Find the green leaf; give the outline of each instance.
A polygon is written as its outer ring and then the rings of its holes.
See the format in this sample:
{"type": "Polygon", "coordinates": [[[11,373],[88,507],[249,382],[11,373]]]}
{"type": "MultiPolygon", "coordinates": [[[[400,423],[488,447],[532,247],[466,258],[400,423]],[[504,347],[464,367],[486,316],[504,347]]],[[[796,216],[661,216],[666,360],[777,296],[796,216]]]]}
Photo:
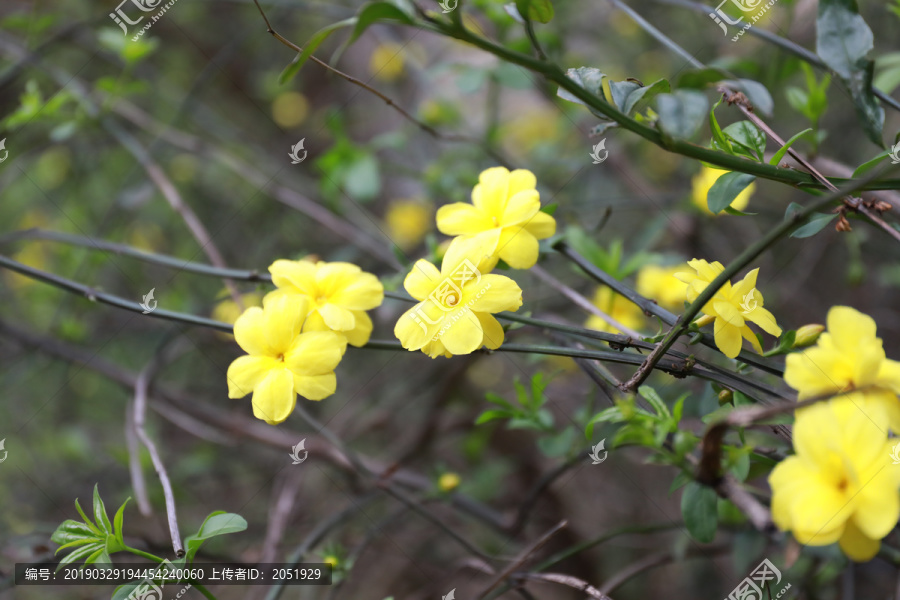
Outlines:
{"type": "Polygon", "coordinates": [[[715,115],[716,108],[722,103],[721,97],[712,107],[709,112],[709,123],[713,139],[722,149],[730,154],[734,154],[732,147],[724,135],[715,115]]]}
{"type": "Polygon", "coordinates": [[[66,565],[90,556],[99,550],[103,550],[104,548],[102,544],[98,542],[81,547],[65,556],[59,563],[56,569],[57,572],[66,565]]]}
{"type": "Polygon", "coordinates": [[[487,401],[504,407],[507,409],[512,410],[514,409],[513,405],[509,402],[496,394],[492,392],[488,392],[485,397],[487,401]]]}
{"type": "Polygon", "coordinates": [[[677,424],[681,422],[683,412],[684,404],[688,396],[689,395],[684,395],[676,401],[673,410],[673,418],[677,426],[677,424]]]}
{"type": "Polygon", "coordinates": [[[408,1],[401,0],[372,2],[362,6],[356,16],[356,26],[349,40],[348,44],[354,43],[365,31],[371,25],[380,21],[396,21],[408,25],[415,24],[415,11],[408,1]]]}
{"type": "Polygon", "coordinates": [[[738,172],[729,172],[720,176],[709,190],[707,200],[708,208],[715,214],[722,212],[724,208],[729,206],[741,192],[755,180],[756,176],[738,172]]]}
{"type": "MultiPolygon", "coordinates": [[[[802,238],[810,237],[821,231],[832,220],[837,217],[837,213],[829,214],[815,213],[808,217],[806,224],[800,227],[790,235],[791,237],[802,238]]],[[[785,214],[785,220],[792,219],[798,213],[803,210],[802,206],[793,202],[787,208],[785,214]]]]}
{"type": "Polygon", "coordinates": [[[837,74],[850,93],[860,119],[866,132],[872,141],[881,146],[884,120],[884,110],[875,98],[872,83],[874,71],[874,62],[865,57],[873,49],[873,35],[871,30],[859,14],[856,0],[820,0],[817,22],[817,36],[816,51],[829,68],[837,74]]]}
{"type": "Polygon", "coordinates": [[[713,488],[703,485],[695,481],[691,481],[686,486],[683,492],[681,502],[681,510],[686,527],[691,536],[698,541],[704,543],[712,542],[715,537],[718,522],[717,507],[718,496],[713,488]]]}
{"type": "Polygon", "coordinates": [[[771,95],[765,86],[756,81],[748,79],[740,79],[724,82],[730,86],[740,90],[745,94],[756,112],[759,112],[767,116],[771,116],[774,106],[774,101],[771,95]]]}
{"type": "Polygon", "coordinates": [[[551,0],[516,0],[516,7],[520,15],[532,21],[537,21],[543,24],[549,23],[554,16],[554,9],[551,0]]]}
{"type": "Polygon", "coordinates": [[[185,538],[184,543],[186,551],[185,558],[185,563],[190,564],[199,549],[205,541],[213,537],[247,530],[247,521],[238,514],[221,511],[215,511],[207,517],[196,534],[185,538]]]}
{"type": "Polygon", "coordinates": [[[672,415],[664,401],[652,387],[644,385],[638,388],[638,393],[649,402],[654,410],[658,415],[667,419],[671,418],[672,415]]]}
{"type": "Polygon", "coordinates": [[[729,79],[731,76],[725,71],[721,69],[710,67],[687,69],[681,72],[676,81],[675,87],[681,89],[702,89],[710,84],[729,79]]]}
{"type": "Polygon", "coordinates": [[[85,524],[97,535],[102,537],[103,533],[100,528],[95,525],[86,515],[80,506],[77,498],[75,501],[76,508],[79,514],[82,518],[85,524]]]}
{"type": "MultiPolygon", "coordinates": [[[[591,67],[580,67],[567,69],[567,77],[591,94],[600,98],[604,97],[602,89],[602,85],[605,74],[598,69],[591,67]]],[[[586,105],[583,101],[566,90],[560,87],[557,94],[562,99],[582,105],[586,105]]],[[[609,118],[599,113],[600,118],[607,119],[609,118]]],[[[599,114],[592,110],[595,115],[599,114]]]]}
{"type": "Polygon", "coordinates": [[[103,564],[109,564],[112,562],[108,552],[105,547],[99,547],[96,551],[86,558],[84,564],[86,565],[90,565],[96,562],[103,564]]]}
{"type": "Polygon", "coordinates": [[[674,138],[691,138],[706,118],[709,106],[706,96],[700,92],[689,90],[678,90],[671,94],[661,94],[657,96],[657,100],[659,119],[658,123],[663,132],[674,138]]]}
{"type": "Polygon", "coordinates": [[[791,137],[790,139],[786,141],[784,146],[777,151],[770,160],[769,164],[777,166],[780,161],[788,151],[793,144],[803,136],[813,131],[813,128],[808,128],[791,137]]]}
{"type": "Polygon", "coordinates": [[[650,102],[655,97],[661,93],[666,93],[670,92],[670,85],[668,81],[664,79],[660,79],[647,86],[640,87],[629,94],[625,100],[621,108],[622,112],[628,115],[635,111],[641,112],[650,102]]]}
{"type": "Polygon", "coordinates": [[[554,215],[558,207],[558,203],[552,203],[541,207],[540,211],[550,215],[554,215]]]}
{"type": "Polygon", "coordinates": [[[624,106],[630,94],[642,89],[639,83],[627,80],[615,82],[617,81],[608,80],[611,97],[611,103],[624,113],[626,112],[624,106]]]}
{"type": "Polygon", "coordinates": [[[601,411],[592,417],[586,426],[585,435],[588,440],[592,439],[594,427],[597,423],[608,422],[620,422],[624,420],[620,407],[611,407],[601,411]]]}
{"type": "Polygon", "coordinates": [[[102,534],[84,523],[69,519],[58,526],[51,536],[51,541],[62,546],[78,541],[85,540],[100,540],[97,536],[102,534]]]}
{"type": "Polygon", "coordinates": [[[543,381],[543,374],[539,372],[532,377],[531,386],[531,391],[533,403],[532,408],[538,408],[544,404],[546,400],[543,392],[547,385],[543,381]]]}
{"type": "Polygon", "coordinates": [[[766,146],[766,136],[756,125],[747,120],[742,120],[728,125],[723,131],[723,133],[755,155],[755,156],[761,163],[764,159],[764,155],[766,146]]]}
{"type": "Polygon", "coordinates": [[[357,17],[353,17],[348,19],[334,23],[316,32],[300,53],[294,59],[281,73],[278,80],[282,85],[292,80],[308,59],[329,36],[339,29],[357,24],[357,17]]]}
{"type": "Polygon", "coordinates": [[[692,477],[684,472],[683,471],[678,473],[671,483],[669,490],[670,495],[685,485],[692,481],[692,477]]]}
{"type": "Polygon", "coordinates": [[[113,532],[112,526],[106,512],[105,506],[99,494],[98,484],[95,484],[93,495],[93,502],[94,518],[99,527],[107,534],[112,534],[113,532]]]}
{"type": "Polygon", "coordinates": [[[852,175],[852,178],[857,178],[872,170],[888,157],[892,155],[893,148],[891,148],[883,151],[871,159],[863,163],[855,169],[852,175]]]}
{"type": "Polygon", "coordinates": [[[513,411],[493,409],[483,412],[477,419],[475,423],[477,426],[494,420],[512,417],[515,413],[513,411]]]}

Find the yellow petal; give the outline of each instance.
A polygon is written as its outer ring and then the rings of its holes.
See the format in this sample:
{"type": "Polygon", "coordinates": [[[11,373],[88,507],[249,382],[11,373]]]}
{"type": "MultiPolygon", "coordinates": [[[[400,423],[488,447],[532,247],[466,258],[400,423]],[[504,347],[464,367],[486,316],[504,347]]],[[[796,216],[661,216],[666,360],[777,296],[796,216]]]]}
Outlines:
{"type": "Polygon", "coordinates": [[[234,333],[236,341],[244,351],[251,355],[258,356],[276,356],[277,354],[268,343],[265,333],[265,322],[263,309],[258,307],[251,307],[239,316],[234,325],[234,333]]]}
{"type": "Polygon", "coordinates": [[[778,326],[774,317],[771,312],[764,308],[760,305],[744,315],[744,318],[760,326],[766,332],[776,337],[781,335],[782,329],[778,326]]]}
{"type": "Polygon", "coordinates": [[[900,394],[900,362],[888,359],[885,359],[880,365],[877,377],[878,384],[886,387],[892,390],[896,393],[900,394]]]}
{"type": "Polygon", "coordinates": [[[446,349],[439,339],[433,340],[421,348],[421,351],[433,359],[437,357],[437,356],[452,357],[452,354],[448,351],[446,349]]]}
{"type": "Polygon", "coordinates": [[[729,358],[735,358],[740,353],[741,347],[741,333],[739,328],[730,325],[722,319],[716,318],[714,326],[714,340],[718,348],[729,358]]]}
{"type": "Polygon", "coordinates": [[[381,305],[384,297],[384,289],[383,285],[376,276],[370,273],[360,272],[348,281],[344,281],[342,287],[337,287],[328,297],[330,302],[352,311],[369,310],[381,305]]]}
{"type": "Polygon", "coordinates": [[[275,285],[280,288],[294,288],[297,292],[305,294],[314,294],[316,290],[315,273],[316,275],[316,267],[311,261],[299,261],[277,260],[268,268],[271,274],[275,285]]]}
{"type": "Polygon", "coordinates": [[[421,301],[426,299],[443,279],[439,270],[431,263],[423,259],[419,259],[404,280],[404,287],[411,296],[416,299],[421,301]]]}
{"type": "Polygon", "coordinates": [[[496,318],[489,314],[481,312],[474,313],[480,322],[483,330],[483,341],[484,345],[493,350],[499,348],[502,344],[504,340],[505,334],[502,326],[496,318]]]}
{"type": "Polygon", "coordinates": [[[304,333],[297,337],[293,345],[285,355],[285,365],[295,374],[312,376],[323,374],[333,371],[341,360],[346,343],[340,335],[330,331],[304,333]]]}
{"type": "Polygon", "coordinates": [[[506,227],[516,225],[522,225],[540,211],[540,204],[539,195],[536,190],[524,190],[509,198],[506,207],[500,220],[501,224],[506,227]]]}
{"type": "MultiPolygon", "coordinates": [[[[747,294],[755,289],[759,268],[758,268],[751,271],[740,281],[733,285],[731,298],[736,301],[740,301],[747,294]]],[[[757,297],[757,302],[761,305],[762,301],[757,297]]]]}
{"type": "Polygon", "coordinates": [[[335,393],[337,380],[334,372],[311,376],[294,375],[294,385],[297,392],[305,398],[316,401],[321,400],[335,393]]]}
{"type": "Polygon", "coordinates": [[[259,356],[241,356],[233,361],[227,370],[228,398],[241,398],[252,392],[273,368],[280,366],[280,362],[272,358],[259,356]]]}
{"type": "Polygon", "coordinates": [[[362,347],[369,341],[373,327],[372,321],[368,314],[364,311],[353,311],[355,319],[355,327],[351,330],[342,332],[350,344],[356,347],[362,347]]]}
{"type": "Polygon", "coordinates": [[[755,351],[759,354],[763,353],[762,347],[758,338],[754,332],[746,325],[741,328],[742,337],[750,342],[755,351]]]}
{"type": "Polygon", "coordinates": [[[474,205],[488,215],[499,217],[503,214],[508,196],[509,185],[509,171],[503,167],[495,167],[483,171],[479,177],[479,182],[472,191],[472,200],[474,205]]]}
{"type": "Polygon", "coordinates": [[[471,237],[458,237],[453,239],[442,260],[441,271],[442,277],[456,279],[459,274],[475,270],[481,273],[489,273],[493,256],[496,251],[502,230],[498,229],[491,230],[471,237]]]}
{"type": "Polygon", "coordinates": [[[419,303],[402,315],[398,320],[394,329],[394,334],[401,342],[402,346],[408,350],[418,350],[430,342],[440,329],[444,313],[431,301],[425,301],[419,303]]]}
{"type": "Polygon", "coordinates": [[[273,425],[279,424],[288,418],[295,408],[296,402],[296,396],[292,374],[285,368],[277,368],[272,370],[255,388],[252,399],[253,412],[255,417],[273,425]]]}
{"type": "Polygon", "coordinates": [[[524,190],[531,190],[536,188],[537,181],[535,175],[530,171],[523,169],[518,169],[511,172],[509,176],[508,187],[508,195],[511,197],[524,190]]]}
{"type": "Polygon", "coordinates": [[[553,216],[544,212],[538,211],[523,227],[539,240],[548,238],[556,233],[556,222],[553,216]]]}
{"type": "Polygon", "coordinates": [[[348,331],[354,329],[356,323],[353,312],[335,304],[328,302],[318,308],[318,312],[321,316],[328,328],[337,331],[348,331]]]}
{"type": "Polygon", "coordinates": [[[829,311],[827,317],[828,332],[832,337],[836,346],[842,350],[852,351],[862,346],[873,343],[876,339],[876,323],[871,317],[850,307],[842,306],[834,306],[829,311]]]}
{"type": "Polygon", "coordinates": [[[539,256],[539,245],[537,239],[525,229],[520,227],[513,227],[504,229],[497,247],[497,254],[511,267],[517,269],[528,269],[535,265],[539,256]]]}
{"type": "Polygon", "coordinates": [[[725,301],[713,301],[712,304],[719,318],[725,321],[729,326],[740,328],[744,326],[744,319],[741,313],[732,303],[725,301]]]}
{"type": "Polygon", "coordinates": [[[473,235],[498,226],[492,222],[491,217],[472,205],[465,203],[456,203],[443,206],[437,212],[436,220],[439,231],[449,236],[466,235],[473,235]]]}
{"type": "Polygon", "coordinates": [[[286,294],[277,296],[264,305],[264,333],[269,347],[278,354],[282,354],[289,348],[301,330],[305,319],[308,313],[309,303],[305,296],[297,294],[286,294]]]}
{"type": "Polygon", "coordinates": [[[452,323],[446,321],[442,333],[439,334],[439,338],[446,350],[454,355],[462,355],[469,354],[483,345],[484,337],[482,326],[480,321],[471,310],[464,308],[454,315],[455,319],[452,323]]]}
{"type": "Polygon", "coordinates": [[[503,311],[516,311],[522,304],[522,290],[514,280],[501,275],[489,274],[483,276],[477,285],[473,284],[465,288],[462,299],[464,305],[477,312],[495,313],[503,311]]]}
{"type": "Polygon", "coordinates": [[[854,524],[853,520],[848,521],[843,534],[839,541],[840,548],[850,559],[859,562],[865,562],[872,559],[878,552],[880,548],[880,539],[873,539],[868,537],[854,524]]]}

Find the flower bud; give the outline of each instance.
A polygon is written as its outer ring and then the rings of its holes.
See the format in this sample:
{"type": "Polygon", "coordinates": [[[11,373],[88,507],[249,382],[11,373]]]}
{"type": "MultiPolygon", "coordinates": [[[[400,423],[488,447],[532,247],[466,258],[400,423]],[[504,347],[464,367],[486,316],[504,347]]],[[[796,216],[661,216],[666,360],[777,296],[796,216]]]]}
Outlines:
{"type": "Polygon", "coordinates": [[[808,324],[797,329],[793,348],[800,348],[812,345],[816,342],[819,336],[825,328],[825,326],[820,324],[808,324]]]}
{"type": "Polygon", "coordinates": [[[732,403],[733,399],[733,395],[732,390],[724,389],[718,393],[718,401],[721,406],[732,403]]]}

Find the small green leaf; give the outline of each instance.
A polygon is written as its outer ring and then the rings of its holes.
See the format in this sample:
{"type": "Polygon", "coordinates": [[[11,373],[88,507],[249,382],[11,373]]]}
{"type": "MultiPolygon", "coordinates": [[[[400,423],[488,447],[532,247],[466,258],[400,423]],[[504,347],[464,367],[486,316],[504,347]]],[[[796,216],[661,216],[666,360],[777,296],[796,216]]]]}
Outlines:
{"type": "MultiPolygon", "coordinates": [[[[600,70],[592,67],[581,67],[579,68],[570,68],[567,72],[567,77],[591,94],[603,99],[602,83],[605,76],[600,70]]],[[[562,99],[579,104],[586,105],[583,101],[566,90],[566,89],[559,87],[557,94],[562,99]]],[[[607,119],[604,115],[602,118],[607,119]]]]}
{"type": "Polygon", "coordinates": [[[721,104],[722,100],[721,98],[709,111],[709,123],[713,138],[714,141],[720,146],[723,151],[733,155],[734,153],[731,145],[725,137],[715,115],[715,109],[721,104]]]}
{"type": "Polygon", "coordinates": [[[681,502],[681,510],[686,527],[691,536],[698,541],[704,543],[712,542],[715,537],[718,522],[717,507],[718,496],[713,488],[703,485],[695,481],[691,481],[686,486],[683,492],[681,502]]]}
{"type": "Polygon", "coordinates": [[[558,207],[558,203],[552,203],[541,207],[540,211],[550,215],[554,215],[558,207]]]}
{"type": "Polygon", "coordinates": [[[691,90],[678,90],[671,94],[661,94],[657,96],[657,100],[659,119],[658,123],[663,132],[674,138],[690,138],[698,129],[707,115],[709,104],[707,98],[703,93],[691,90]]]}
{"type": "Polygon", "coordinates": [[[715,214],[722,212],[726,207],[730,206],[737,196],[757,178],[755,176],[738,172],[728,172],[719,177],[710,189],[707,198],[707,203],[710,210],[715,214]]]}
{"type": "Polygon", "coordinates": [[[352,44],[373,24],[380,21],[396,21],[408,25],[415,24],[415,11],[408,1],[402,0],[372,2],[362,6],[358,12],[356,26],[347,44],[352,44]]]}
{"type": "Polygon", "coordinates": [[[247,521],[238,514],[221,511],[215,511],[207,517],[196,534],[185,538],[184,543],[186,550],[185,563],[190,564],[203,542],[213,537],[247,530],[247,521]]]}
{"type": "Polygon", "coordinates": [[[659,79],[648,86],[644,86],[637,89],[630,93],[625,100],[621,109],[627,116],[635,111],[641,112],[650,102],[655,97],[661,93],[666,93],[670,92],[670,85],[668,81],[664,79],[659,79]]]}
{"type": "Polygon", "coordinates": [[[857,178],[872,170],[887,158],[887,157],[892,155],[893,148],[890,148],[881,152],[871,159],[863,163],[855,169],[852,175],[852,178],[857,178]]]}
{"type": "Polygon", "coordinates": [[[516,0],[516,7],[520,15],[532,21],[537,21],[543,24],[549,23],[554,16],[554,9],[551,0],[516,0]]]}
{"type": "Polygon", "coordinates": [[[678,473],[671,483],[669,490],[670,495],[685,485],[692,481],[692,479],[689,475],[682,471],[678,473]]]}
{"type": "Polygon", "coordinates": [[[102,499],[99,494],[98,486],[96,483],[93,493],[93,501],[94,519],[98,526],[107,534],[112,534],[113,530],[102,499]]]}
{"type": "Polygon", "coordinates": [[[839,216],[836,214],[814,214],[809,217],[807,223],[793,232],[790,237],[801,239],[814,236],[821,231],[833,220],[839,216]]]}
{"type": "Polygon", "coordinates": [[[62,546],[71,544],[74,542],[84,540],[98,540],[98,536],[102,534],[83,523],[69,519],[60,524],[51,536],[51,541],[62,546]]]}
{"type": "Polygon", "coordinates": [[[101,550],[105,549],[101,543],[94,543],[78,548],[64,557],[59,563],[56,569],[57,572],[66,565],[81,559],[86,558],[97,552],[97,550],[101,550]]]}
{"type": "Polygon", "coordinates": [[[76,508],[79,514],[82,518],[85,524],[95,533],[100,536],[104,535],[100,528],[95,525],[86,515],[80,506],[77,498],[75,501],[76,508]]]}
{"type": "Polygon", "coordinates": [[[649,402],[656,413],[661,417],[668,419],[672,417],[672,415],[664,401],[659,395],[654,388],[645,385],[638,388],[638,393],[649,402]]]}
{"type": "Polygon", "coordinates": [[[784,146],[777,151],[769,162],[770,165],[777,165],[795,142],[805,135],[813,131],[813,128],[808,128],[791,137],[790,139],[786,141],[784,146]]]}
{"type": "Polygon", "coordinates": [[[477,426],[494,420],[512,417],[515,413],[511,411],[494,409],[483,412],[477,419],[475,423],[477,426]]]}
{"type": "Polygon", "coordinates": [[[728,125],[723,131],[723,133],[748,150],[761,162],[764,160],[764,156],[766,145],[766,136],[756,125],[749,121],[743,120],[728,125]]]}
{"type": "Polygon", "coordinates": [[[308,59],[329,36],[339,29],[357,24],[357,17],[353,17],[348,19],[334,23],[316,32],[303,49],[285,69],[281,73],[278,80],[282,85],[292,80],[308,59]]]}

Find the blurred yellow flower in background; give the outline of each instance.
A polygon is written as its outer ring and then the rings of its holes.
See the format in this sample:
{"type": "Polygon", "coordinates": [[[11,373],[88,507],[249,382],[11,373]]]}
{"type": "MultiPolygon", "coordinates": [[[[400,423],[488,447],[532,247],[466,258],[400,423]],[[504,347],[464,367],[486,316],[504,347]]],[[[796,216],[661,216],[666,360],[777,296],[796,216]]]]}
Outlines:
{"type": "Polygon", "coordinates": [[[431,228],[432,208],[422,201],[414,199],[398,199],[390,202],[386,212],[385,219],[390,239],[400,248],[406,250],[419,244],[431,228]]]}
{"type": "MultiPolygon", "coordinates": [[[[708,205],[707,198],[709,191],[718,178],[731,171],[717,169],[702,165],[699,173],[692,178],[692,200],[693,204],[705,213],[710,215],[715,214],[709,210],[708,205]]],[[[734,200],[731,204],[731,208],[742,211],[746,208],[752,195],[754,194],[756,187],[756,183],[750,183],[734,200]]]]}
{"type": "MultiPolygon", "coordinates": [[[[592,303],[623,326],[633,330],[639,330],[644,324],[644,315],[642,310],[628,299],[618,294],[606,286],[598,286],[592,299],[592,303]]],[[[622,332],[596,315],[590,315],[585,323],[585,327],[599,331],[617,334],[622,332]]]]}
{"type": "Polygon", "coordinates": [[[243,311],[251,307],[261,307],[263,297],[261,293],[257,292],[247,292],[240,295],[241,300],[243,304],[243,309],[229,296],[217,304],[214,308],[211,315],[213,319],[230,324],[234,324],[243,311]]]}
{"type": "Polygon", "coordinates": [[[289,91],[278,94],[273,101],[271,109],[273,118],[277,125],[286,129],[295,127],[303,123],[307,117],[309,112],[309,102],[303,94],[293,91],[289,91]]]}
{"type": "Polygon", "coordinates": [[[373,77],[384,82],[392,82],[400,78],[405,73],[405,60],[402,45],[392,42],[385,42],[378,45],[371,53],[369,64],[369,70],[373,77]]]}
{"type": "Polygon", "coordinates": [[[559,122],[560,112],[556,107],[546,108],[527,109],[502,125],[500,129],[500,136],[504,150],[519,154],[532,151],[537,145],[551,143],[557,139],[560,131],[559,122]]]}
{"type": "Polygon", "coordinates": [[[675,274],[689,269],[689,265],[685,264],[668,267],[662,267],[655,265],[645,265],[638,273],[636,283],[636,291],[641,295],[650,299],[656,300],[659,305],[671,311],[676,312],[683,308],[686,297],[687,284],[676,278],[675,274]]]}
{"type": "Polygon", "coordinates": [[[438,486],[441,491],[445,493],[451,492],[457,488],[461,481],[459,475],[453,472],[448,472],[440,475],[438,482],[438,486]]]}

